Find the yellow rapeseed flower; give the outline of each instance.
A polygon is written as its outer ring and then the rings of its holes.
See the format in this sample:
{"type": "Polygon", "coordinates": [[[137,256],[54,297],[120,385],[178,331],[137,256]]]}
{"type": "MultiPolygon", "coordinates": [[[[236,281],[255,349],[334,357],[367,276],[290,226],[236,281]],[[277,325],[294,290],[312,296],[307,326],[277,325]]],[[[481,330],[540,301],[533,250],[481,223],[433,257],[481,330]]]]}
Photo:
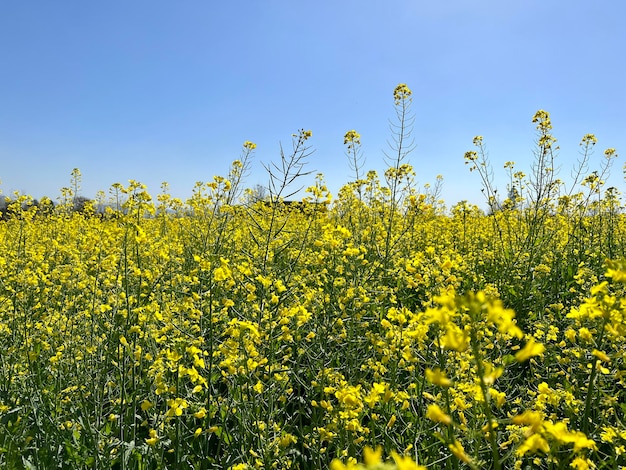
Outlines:
{"type": "Polygon", "coordinates": [[[344,464],[344,463],[339,460],[340,459],[334,458],[330,465],[330,470],[358,470],[359,466],[356,461],[352,460],[354,459],[349,459],[347,463],[344,464]]]}
{"type": "Polygon", "coordinates": [[[438,368],[433,369],[427,368],[425,372],[426,378],[432,384],[444,387],[449,387],[452,385],[452,381],[446,377],[445,373],[438,368]]]}
{"type": "Polygon", "coordinates": [[[427,418],[435,422],[441,423],[447,425],[451,425],[452,421],[451,417],[444,412],[438,405],[434,404],[429,404],[427,408],[426,415],[427,418]]]}
{"type": "Polygon", "coordinates": [[[149,430],[149,435],[150,437],[145,439],[146,443],[151,446],[154,446],[159,440],[156,430],[152,429],[149,430]]]}
{"type": "Polygon", "coordinates": [[[351,130],[347,132],[346,133],[344,137],[344,144],[355,144],[359,145],[360,143],[360,134],[358,134],[355,130],[351,130]]]}
{"type": "Polygon", "coordinates": [[[297,438],[293,435],[289,433],[284,433],[280,438],[278,444],[281,449],[284,449],[289,446],[296,443],[297,442],[297,438]]]}
{"type": "Polygon", "coordinates": [[[577,470],[587,470],[592,469],[597,467],[588,459],[584,457],[577,457],[572,460],[572,461],[569,466],[574,469],[577,470]]]}
{"type": "Polygon", "coordinates": [[[592,351],[592,355],[604,362],[610,362],[611,360],[610,358],[605,352],[597,350],[598,349],[593,349],[592,351]]]}
{"type": "Polygon", "coordinates": [[[412,93],[412,92],[409,87],[405,84],[403,83],[399,83],[394,90],[394,100],[396,104],[398,104],[402,101],[407,99],[411,97],[412,93]]]}
{"type": "Polygon", "coordinates": [[[411,458],[406,456],[402,456],[395,452],[392,452],[391,455],[396,465],[397,470],[426,470],[426,467],[419,465],[411,458]]]}
{"type": "Polygon", "coordinates": [[[523,362],[535,356],[542,355],[545,351],[545,347],[542,343],[537,343],[534,338],[531,337],[524,347],[514,355],[518,362],[523,362]]]}
{"type": "Polygon", "coordinates": [[[382,463],[382,448],[378,446],[375,450],[369,447],[365,447],[363,454],[363,460],[366,465],[374,466],[382,463]]]}
{"type": "Polygon", "coordinates": [[[250,141],[245,141],[243,145],[244,148],[248,150],[252,150],[256,149],[257,145],[254,143],[250,141]]]}
{"type": "Polygon", "coordinates": [[[528,453],[533,453],[542,452],[547,453],[550,451],[550,447],[547,441],[539,434],[532,434],[520,445],[516,451],[517,455],[522,456],[526,455],[528,453]]]}
{"type": "Polygon", "coordinates": [[[471,462],[471,458],[466,454],[464,449],[461,443],[460,442],[455,440],[453,443],[448,446],[451,452],[460,460],[466,463],[470,463],[471,462]]]}

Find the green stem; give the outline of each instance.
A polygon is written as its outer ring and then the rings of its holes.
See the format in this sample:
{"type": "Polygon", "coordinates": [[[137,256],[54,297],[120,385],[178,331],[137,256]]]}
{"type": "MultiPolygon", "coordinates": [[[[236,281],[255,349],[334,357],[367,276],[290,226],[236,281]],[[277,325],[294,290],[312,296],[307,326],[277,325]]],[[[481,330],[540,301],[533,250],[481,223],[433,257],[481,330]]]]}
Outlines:
{"type": "MultiPolygon", "coordinates": [[[[446,370],[445,365],[445,358],[443,354],[442,355],[442,350],[439,337],[437,337],[437,354],[438,358],[439,366],[442,371],[446,370]]],[[[453,444],[455,441],[454,430],[454,426],[451,422],[447,427],[447,432],[448,444],[453,444]]],[[[447,386],[444,390],[445,402],[446,410],[445,408],[446,414],[451,415],[450,396],[447,386]]],[[[457,458],[452,459],[452,465],[455,470],[459,469],[459,463],[457,458]]]]}
{"type": "Polygon", "coordinates": [[[493,461],[494,470],[501,470],[501,461],[495,433],[495,429],[493,425],[493,416],[490,407],[489,391],[484,378],[485,372],[483,364],[480,356],[479,345],[475,329],[472,328],[470,337],[471,341],[471,347],[476,363],[478,376],[479,376],[481,390],[483,395],[484,411],[488,422],[487,425],[493,461]]]}
{"type": "MultiPolygon", "coordinates": [[[[600,359],[594,358],[590,363],[592,366],[588,384],[585,402],[585,407],[582,420],[582,432],[586,434],[588,433],[589,423],[589,416],[591,411],[591,407],[594,385],[597,374],[597,365],[600,359]]],[[[605,327],[608,321],[608,317],[606,315],[602,324],[597,343],[597,347],[601,348],[605,327]]]]}

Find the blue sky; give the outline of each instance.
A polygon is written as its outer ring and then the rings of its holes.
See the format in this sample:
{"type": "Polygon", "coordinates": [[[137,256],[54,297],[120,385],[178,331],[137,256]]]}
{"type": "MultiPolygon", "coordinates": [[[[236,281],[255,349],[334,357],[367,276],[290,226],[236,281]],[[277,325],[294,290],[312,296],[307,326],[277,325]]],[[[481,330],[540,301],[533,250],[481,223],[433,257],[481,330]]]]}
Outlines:
{"type": "MultiPolygon", "coordinates": [[[[226,174],[231,161],[239,157],[244,140],[258,143],[247,186],[267,183],[262,164],[278,161],[280,145],[290,148],[291,134],[302,128],[313,131],[308,170],[323,173],[333,193],[352,178],[343,143],[344,132],[355,128],[361,135],[366,168],[384,172],[383,155],[390,137],[389,122],[394,116],[392,89],[403,82],[413,90],[415,152],[410,156],[419,184],[433,183],[437,174],[444,175],[443,197],[449,207],[461,199],[483,205],[478,176],[469,172],[462,159],[477,134],[483,135],[498,180],[504,161],[515,160],[520,170],[529,170],[536,131],[530,119],[538,108],[550,111],[558,143],[561,178],[567,181],[584,133],[595,133],[599,140],[594,158],[599,161],[605,148],[614,147],[626,157],[626,56],[625,3],[620,0],[562,1],[449,0],[444,2],[415,0],[357,1],[349,0],[242,0],[218,1],[111,0],[104,2],[29,0],[4,0],[0,5],[0,178],[4,195],[15,191],[56,198],[61,187],[69,185],[71,169],[78,167],[83,174],[82,195],[90,197],[118,182],[141,180],[155,197],[166,180],[175,196],[187,198],[195,182],[226,174]]],[[[614,167],[610,183],[624,190],[621,155],[614,167]]]]}

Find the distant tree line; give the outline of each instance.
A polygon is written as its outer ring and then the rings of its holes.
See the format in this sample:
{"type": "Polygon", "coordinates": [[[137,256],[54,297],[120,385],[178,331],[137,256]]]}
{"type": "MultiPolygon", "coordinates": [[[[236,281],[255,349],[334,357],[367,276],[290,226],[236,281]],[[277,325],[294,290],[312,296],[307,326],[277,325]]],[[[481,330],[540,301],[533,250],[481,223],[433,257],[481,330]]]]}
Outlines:
{"type": "MultiPolygon", "coordinates": [[[[21,212],[29,210],[34,210],[39,215],[50,215],[57,209],[59,205],[49,198],[45,197],[40,200],[24,196],[10,197],[4,197],[0,196],[0,220],[6,220],[21,212]]],[[[86,197],[78,196],[72,199],[71,204],[64,204],[65,208],[71,212],[88,213],[87,207],[92,207],[92,200],[86,197]]]]}

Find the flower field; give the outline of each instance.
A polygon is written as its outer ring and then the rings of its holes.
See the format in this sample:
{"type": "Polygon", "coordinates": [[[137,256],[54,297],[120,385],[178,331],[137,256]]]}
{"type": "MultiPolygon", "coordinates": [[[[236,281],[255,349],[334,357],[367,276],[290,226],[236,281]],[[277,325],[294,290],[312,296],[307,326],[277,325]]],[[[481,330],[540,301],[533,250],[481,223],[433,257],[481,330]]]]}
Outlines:
{"type": "MultiPolygon", "coordinates": [[[[300,204],[286,204],[288,184],[302,176],[310,133],[301,130],[293,139],[293,153],[270,169],[270,200],[255,200],[241,190],[247,161],[255,146],[247,141],[230,174],[196,186],[192,198],[183,202],[163,191],[153,198],[139,182],[113,186],[109,201],[94,201],[78,212],[68,204],[34,206],[26,195],[16,198],[0,228],[0,468],[150,469],[419,468],[620,468],[626,464],[625,385],[626,279],[626,223],[616,190],[603,188],[601,170],[581,181],[579,191],[565,193],[547,163],[530,177],[510,169],[514,196],[501,203],[490,197],[490,214],[463,201],[446,211],[434,190],[417,191],[401,145],[382,182],[373,171],[357,178],[332,196],[319,176],[300,204]]],[[[466,163],[483,178],[486,194],[493,197],[481,139],[476,138],[477,151],[466,153],[466,163]]],[[[540,155],[550,155],[549,116],[537,113],[540,155]]],[[[358,175],[358,133],[348,134],[345,139],[358,175]]],[[[408,88],[394,95],[400,118],[410,94],[408,88]]],[[[588,135],[585,148],[595,144],[588,135]]]]}

